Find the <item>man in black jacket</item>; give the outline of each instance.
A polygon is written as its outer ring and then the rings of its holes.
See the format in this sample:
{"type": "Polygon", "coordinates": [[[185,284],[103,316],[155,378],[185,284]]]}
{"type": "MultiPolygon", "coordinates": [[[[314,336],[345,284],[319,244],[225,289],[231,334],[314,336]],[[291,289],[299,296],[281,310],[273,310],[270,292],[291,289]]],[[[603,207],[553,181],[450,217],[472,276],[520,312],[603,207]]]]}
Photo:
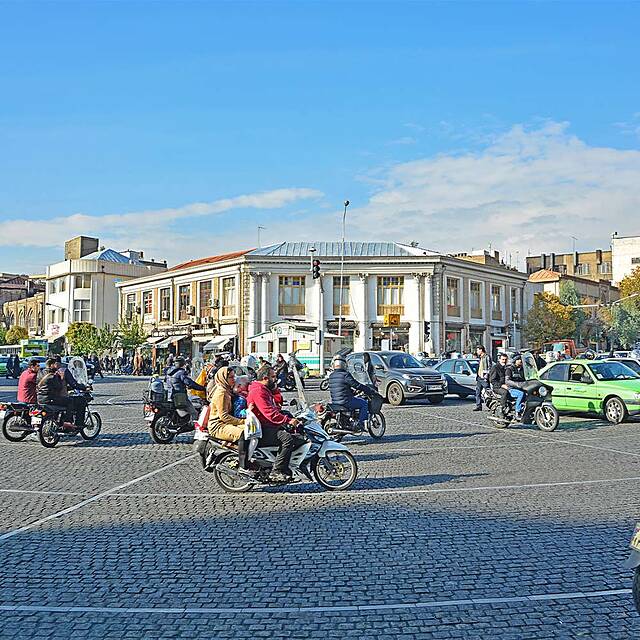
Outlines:
{"type": "Polygon", "coordinates": [[[185,407],[189,412],[193,419],[196,419],[199,414],[187,396],[187,389],[191,389],[195,391],[206,391],[206,387],[198,384],[187,375],[186,368],[186,361],[181,355],[175,359],[175,366],[167,371],[166,377],[168,390],[168,399],[173,400],[175,394],[184,394],[181,400],[185,402],[185,407]]]}
{"type": "Polygon", "coordinates": [[[514,354],[512,363],[506,367],[505,374],[505,385],[508,389],[509,395],[516,399],[516,418],[519,420],[522,416],[526,394],[522,387],[526,379],[523,364],[523,360],[521,354],[514,354]]]}
{"type": "Polygon", "coordinates": [[[507,354],[502,353],[498,355],[498,360],[492,367],[489,374],[489,382],[494,392],[501,396],[501,403],[503,410],[506,408],[509,394],[509,390],[505,383],[506,377],[506,367],[508,360],[507,354]]]}
{"type": "Polygon", "coordinates": [[[340,355],[333,358],[333,370],[328,379],[332,404],[343,406],[349,409],[357,409],[359,425],[363,430],[368,416],[368,402],[366,399],[354,397],[353,390],[361,391],[369,395],[372,391],[366,386],[356,381],[347,369],[346,359],[340,355]]]}
{"type": "MultiPolygon", "coordinates": [[[[37,396],[38,404],[43,405],[52,405],[63,406],[67,408],[67,421],[73,417],[76,426],[80,427],[84,424],[86,405],[85,399],[80,397],[72,398],[68,396],[67,385],[65,379],[59,370],[60,362],[54,358],[50,358],[46,363],[46,368],[45,375],[42,377],[37,386],[37,396]]],[[[77,383],[69,371],[69,376],[78,387],[85,389],[84,385],[77,383]]]]}

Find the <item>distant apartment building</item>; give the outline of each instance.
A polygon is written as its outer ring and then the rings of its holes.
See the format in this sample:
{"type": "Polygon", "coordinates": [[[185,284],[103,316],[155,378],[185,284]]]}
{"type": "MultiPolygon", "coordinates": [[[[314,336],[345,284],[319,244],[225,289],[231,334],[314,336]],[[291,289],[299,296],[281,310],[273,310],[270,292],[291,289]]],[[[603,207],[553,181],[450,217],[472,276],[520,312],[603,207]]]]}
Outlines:
{"type": "Polygon", "coordinates": [[[640,267],[640,236],[628,236],[624,237],[614,233],[611,240],[612,246],[613,279],[614,284],[619,284],[621,280],[635,269],[640,267]]]}
{"type": "Polygon", "coordinates": [[[116,325],[119,319],[119,299],[116,284],[130,279],[161,272],[167,269],[166,262],[160,262],[145,260],[143,252],[127,250],[121,252],[99,246],[99,239],[80,236],[65,243],[65,260],[48,266],[46,272],[45,315],[44,321],[46,337],[51,341],[61,338],[65,335],[70,323],[77,321],[90,322],[99,327],[106,325],[116,325]]]}
{"type": "Polygon", "coordinates": [[[20,326],[26,328],[29,333],[29,337],[41,337],[44,333],[45,303],[45,293],[43,291],[34,295],[13,300],[9,302],[5,302],[2,306],[6,327],[20,326]]]}
{"type": "Polygon", "coordinates": [[[577,293],[582,304],[608,304],[619,299],[619,290],[608,281],[604,280],[597,281],[582,277],[563,274],[549,269],[541,269],[530,275],[528,281],[533,288],[536,288],[535,292],[545,292],[560,296],[561,286],[563,282],[571,282],[575,285],[577,293]]]}
{"type": "Polygon", "coordinates": [[[43,292],[45,287],[44,282],[44,276],[32,276],[24,274],[18,274],[0,273],[0,323],[6,326],[13,326],[8,324],[8,318],[4,310],[4,304],[10,302],[34,296],[38,293],[43,292]]]}
{"type": "Polygon", "coordinates": [[[560,254],[552,253],[526,257],[527,274],[530,275],[541,270],[547,270],[556,272],[564,276],[574,276],[594,281],[604,280],[609,282],[613,279],[612,256],[612,250],[598,250],[583,252],[576,252],[560,254]]]}

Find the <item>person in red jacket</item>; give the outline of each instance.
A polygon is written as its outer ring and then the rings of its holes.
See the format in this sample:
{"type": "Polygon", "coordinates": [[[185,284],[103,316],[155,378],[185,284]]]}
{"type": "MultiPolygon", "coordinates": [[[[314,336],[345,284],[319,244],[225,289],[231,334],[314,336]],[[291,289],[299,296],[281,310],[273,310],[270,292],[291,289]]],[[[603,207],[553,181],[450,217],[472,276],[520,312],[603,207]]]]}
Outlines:
{"type": "Polygon", "coordinates": [[[265,366],[260,369],[257,380],[251,383],[247,399],[247,403],[261,423],[262,429],[262,436],[258,446],[280,446],[270,476],[271,480],[279,482],[288,481],[292,475],[288,465],[293,451],[304,443],[303,439],[292,434],[288,429],[298,425],[298,421],[294,418],[283,413],[275,402],[272,390],[277,387],[276,373],[271,366],[265,366]]]}
{"type": "Polygon", "coordinates": [[[29,363],[27,369],[19,376],[17,398],[18,402],[21,402],[29,404],[37,404],[37,394],[36,389],[37,381],[37,377],[40,370],[39,362],[33,358],[29,363]]]}

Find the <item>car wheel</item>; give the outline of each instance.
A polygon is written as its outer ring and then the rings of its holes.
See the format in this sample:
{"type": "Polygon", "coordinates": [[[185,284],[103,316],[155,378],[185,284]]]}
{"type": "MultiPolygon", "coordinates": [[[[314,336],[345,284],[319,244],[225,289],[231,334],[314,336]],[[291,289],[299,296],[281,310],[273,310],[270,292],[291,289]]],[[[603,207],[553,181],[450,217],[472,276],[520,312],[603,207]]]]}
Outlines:
{"type": "Polygon", "coordinates": [[[403,389],[401,385],[396,382],[391,382],[387,388],[387,398],[390,404],[394,406],[398,406],[402,405],[405,401],[405,397],[403,389]]]}
{"type": "Polygon", "coordinates": [[[427,398],[430,404],[439,404],[443,402],[444,400],[444,395],[440,396],[435,396],[429,397],[427,398]]]}
{"type": "Polygon", "coordinates": [[[461,399],[465,399],[472,394],[468,394],[464,393],[465,394],[458,394],[458,397],[461,399]]]}
{"type": "Polygon", "coordinates": [[[604,415],[609,422],[613,424],[618,424],[624,421],[627,417],[628,413],[624,403],[619,397],[612,397],[607,400],[604,407],[604,415]]]}

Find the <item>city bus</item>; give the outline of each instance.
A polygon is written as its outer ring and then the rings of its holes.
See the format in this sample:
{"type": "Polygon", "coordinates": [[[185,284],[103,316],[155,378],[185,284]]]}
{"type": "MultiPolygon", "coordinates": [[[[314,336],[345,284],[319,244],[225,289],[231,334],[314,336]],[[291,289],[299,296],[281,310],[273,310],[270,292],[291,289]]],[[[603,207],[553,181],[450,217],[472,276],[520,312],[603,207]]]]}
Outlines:
{"type": "Polygon", "coordinates": [[[49,348],[49,344],[47,340],[29,339],[20,340],[20,344],[8,345],[0,345],[0,356],[18,355],[22,359],[39,356],[47,356],[49,348]]]}

